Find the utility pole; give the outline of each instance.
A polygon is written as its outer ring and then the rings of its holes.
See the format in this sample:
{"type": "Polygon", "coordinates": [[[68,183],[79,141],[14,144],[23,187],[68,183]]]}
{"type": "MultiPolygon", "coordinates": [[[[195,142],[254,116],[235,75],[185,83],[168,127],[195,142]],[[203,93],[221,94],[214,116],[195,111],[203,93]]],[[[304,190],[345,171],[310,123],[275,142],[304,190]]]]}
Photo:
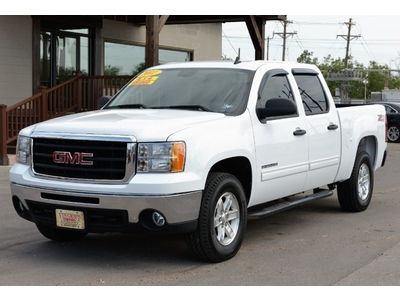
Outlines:
{"type": "MultiPolygon", "coordinates": [[[[348,22],[344,22],[348,29],[347,34],[339,35],[337,35],[337,38],[340,37],[346,40],[346,53],[344,61],[344,65],[345,71],[348,67],[349,54],[350,46],[350,41],[351,41],[360,37],[362,36],[360,35],[352,35],[351,32],[352,26],[356,24],[352,22],[352,17],[351,19],[350,17],[348,22]]],[[[351,103],[351,99],[349,97],[349,91],[350,81],[342,81],[340,86],[341,100],[344,103],[351,103]]]]}
{"type": "Polygon", "coordinates": [[[337,35],[337,37],[341,37],[346,40],[347,44],[346,45],[346,54],[344,64],[345,62],[345,68],[349,67],[348,66],[349,52],[350,45],[350,41],[361,37],[361,35],[351,35],[351,30],[352,26],[356,24],[352,22],[352,18],[350,18],[349,21],[344,23],[348,27],[348,31],[347,35],[337,35]]]}
{"type": "Polygon", "coordinates": [[[267,47],[266,52],[266,60],[269,60],[269,47],[270,37],[267,37],[267,45],[266,49],[267,47]]]}
{"type": "Polygon", "coordinates": [[[282,57],[282,61],[285,61],[286,53],[286,40],[288,36],[292,36],[291,37],[297,34],[297,32],[295,31],[291,32],[287,32],[287,24],[291,24],[292,22],[293,21],[285,20],[281,22],[283,22],[283,32],[273,32],[273,37],[276,35],[280,36],[283,40],[283,46],[282,57]]]}

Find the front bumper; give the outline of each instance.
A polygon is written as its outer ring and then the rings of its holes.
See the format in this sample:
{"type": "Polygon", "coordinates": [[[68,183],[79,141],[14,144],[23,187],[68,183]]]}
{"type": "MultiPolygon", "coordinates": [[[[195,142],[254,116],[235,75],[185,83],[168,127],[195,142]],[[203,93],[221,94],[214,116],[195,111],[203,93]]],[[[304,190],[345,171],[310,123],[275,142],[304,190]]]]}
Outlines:
{"type": "Polygon", "coordinates": [[[202,192],[198,191],[187,193],[164,195],[119,195],[111,194],[75,192],[41,188],[11,183],[11,189],[14,205],[18,214],[22,217],[36,223],[44,223],[55,226],[55,216],[54,209],[60,208],[83,211],[88,224],[87,231],[92,232],[123,231],[128,231],[141,227],[155,231],[190,231],[194,230],[196,226],[200,208],[202,192]],[[148,213],[155,210],[165,216],[166,221],[166,225],[159,228],[152,226],[148,213]],[[23,210],[18,205],[18,200],[23,204],[23,210]]]}

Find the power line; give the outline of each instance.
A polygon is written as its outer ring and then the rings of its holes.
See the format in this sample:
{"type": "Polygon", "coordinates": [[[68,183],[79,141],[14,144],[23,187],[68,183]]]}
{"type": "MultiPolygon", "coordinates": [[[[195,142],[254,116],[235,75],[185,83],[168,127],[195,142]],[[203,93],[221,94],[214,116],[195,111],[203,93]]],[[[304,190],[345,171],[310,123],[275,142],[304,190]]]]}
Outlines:
{"type": "Polygon", "coordinates": [[[224,36],[232,48],[233,50],[236,54],[238,57],[238,53],[234,47],[230,40],[225,34],[223,30],[222,29],[223,38],[224,36]]]}
{"type": "MultiPolygon", "coordinates": [[[[400,39],[365,39],[361,36],[365,42],[372,43],[384,44],[391,43],[400,43],[400,39]]],[[[309,42],[313,41],[318,42],[324,42],[329,43],[334,42],[339,43],[340,41],[336,39],[315,38],[314,38],[300,38],[301,41],[305,42],[309,42]]],[[[228,35],[225,37],[232,39],[250,39],[250,37],[242,36],[236,36],[228,35]]],[[[359,42],[355,40],[354,42],[356,43],[359,42]]]]}
{"type": "Polygon", "coordinates": [[[315,22],[299,21],[293,21],[294,24],[305,25],[335,25],[335,26],[339,24],[340,23],[334,22],[315,22]]]}
{"type": "Polygon", "coordinates": [[[370,59],[371,60],[372,60],[372,56],[371,53],[368,48],[366,43],[363,41],[362,40],[361,44],[366,52],[368,56],[370,59]]]}
{"type": "Polygon", "coordinates": [[[303,52],[305,49],[302,43],[297,35],[296,34],[295,40],[298,45],[303,52]]]}

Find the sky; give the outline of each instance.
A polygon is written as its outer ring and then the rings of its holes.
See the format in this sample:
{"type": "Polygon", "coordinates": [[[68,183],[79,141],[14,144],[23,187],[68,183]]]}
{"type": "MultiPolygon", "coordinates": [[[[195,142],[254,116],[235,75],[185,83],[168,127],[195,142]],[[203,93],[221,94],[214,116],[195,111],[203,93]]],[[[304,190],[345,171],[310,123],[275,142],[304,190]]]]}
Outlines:
{"type": "MultiPolygon", "coordinates": [[[[302,51],[306,49],[312,52],[320,61],[329,54],[336,58],[345,56],[346,41],[336,35],[347,34],[347,27],[344,23],[351,18],[356,25],[352,27],[351,35],[361,35],[361,37],[350,42],[350,53],[357,61],[367,65],[372,60],[385,64],[394,69],[400,69],[400,16],[350,15],[287,15],[287,19],[294,22],[287,25],[287,32],[297,32],[297,35],[287,38],[287,61],[295,61],[302,51]]],[[[254,50],[245,23],[225,23],[223,26],[222,53],[233,59],[237,56],[236,51],[241,48],[241,60],[254,60],[254,50]]],[[[269,60],[282,60],[282,39],[273,32],[283,32],[282,22],[270,21],[266,23],[266,36],[270,37],[269,60]]]]}
{"type": "MultiPolygon", "coordinates": [[[[146,15],[169,15],[173,14],[204,15],[287,15],[288,20],[294,21],[288,27],[288,32],[296,31],[297,35],[288,38],[287,45],[287,60],[294,61],[304,49],[311,51],[320,61],[329,54],[336,58],[345,56],[346,40],[335,37],[339,34],[346,34],[347,28],[344,24],[351,17],[356,24],[353,28],[352,34],[361,34],[362,37],[351,42],[350,47],[350,53],[357,61],[367,65],[373,60],[381,64],[385,64],[394,69],[400,69],[400,17],[398,7],[399,0],[359,0],[355,1],[347,0],[322,1],[318,0],[294,0],[276,1],[254,0],[239,1],[231,0],[206,0],[190,2],[190,5],[182,5],[182,0],[162,0],[142,1],[136,5],[132,5],[132,0],[98,0],[94,7],[91,1],[69,0],[67,6],[61,6],[53,5],[54,0],[21,0],[17,1],[2,1],[1,14],[53,15],[68,14],[95,15],[133,15],[137,14],[146,15]]],[[[245,23],[223,23],[222,53],[234,59],[240,47],[242,60],[254,60],[254,51],[245,23]]],[[[270,21],[266,25],[266,35],[272,38],[270,42],[270,60],[282,60],[282,39],[272,33],[282,31],[282,23],[270,21]]]]}

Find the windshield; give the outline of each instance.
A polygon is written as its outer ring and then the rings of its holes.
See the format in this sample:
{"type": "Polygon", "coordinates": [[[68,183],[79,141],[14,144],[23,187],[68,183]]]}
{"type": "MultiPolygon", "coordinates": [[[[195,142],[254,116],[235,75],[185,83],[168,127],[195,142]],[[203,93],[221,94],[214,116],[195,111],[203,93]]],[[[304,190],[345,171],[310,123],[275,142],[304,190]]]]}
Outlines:
{"type": "Polygon", "coordinates": [[[201,68],[183,68],[181,69],[161,69],[157,70],[153,69],[144,71],[136,77],[105,107],[105,109],[120,108],[154,109],[158,108],[163,109],[169,108],[174,109],[185,109],[216,112],[231,115],[236,115],[240,114],[245,110],[252,79],[254,72],[246,70],[235,69],[201,68]]]}

